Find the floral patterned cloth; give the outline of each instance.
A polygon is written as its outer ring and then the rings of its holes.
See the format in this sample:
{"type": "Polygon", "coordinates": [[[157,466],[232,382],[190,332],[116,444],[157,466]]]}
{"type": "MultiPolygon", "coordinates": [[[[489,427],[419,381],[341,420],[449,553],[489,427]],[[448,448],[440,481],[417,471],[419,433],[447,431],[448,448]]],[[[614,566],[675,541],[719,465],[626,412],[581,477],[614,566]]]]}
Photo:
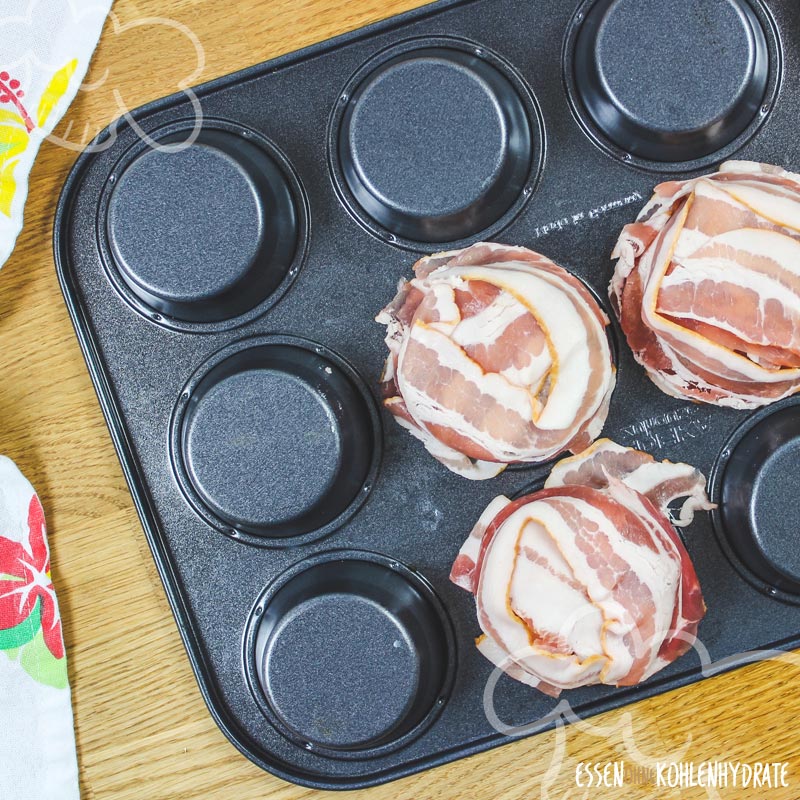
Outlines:
{"type": "MultiPolygon", "coordinates": [[[[0,800],[78,800],[79,788],[72,712],[59,610],[51,578],[44,514],[37,494],[11,460],[0,456],[0,711],[0,800]]],[[[29,174],[40,145],[51,132],[79,90],[112,0],[0,0],[0,266],[8,259],[22,226],[29,174]]]]}
{"type": "Polygon", "coordinates": [[[40,501],[33,488],[10,459],[0,456],[0,706],[4,720],[0,728],[0,799],[5,800],[78,800],[78,777],[66,660],[58,605],[51,577],[44,513],[40,501]]]}
{"type": "Polygon", "coordinates": [[[28,186],[28,176],[41,143],[49,135],[72,101],[83,79],[112,0],[0,0],[0,267],[8,259],[23,224],[23,214],[28,186]]]}

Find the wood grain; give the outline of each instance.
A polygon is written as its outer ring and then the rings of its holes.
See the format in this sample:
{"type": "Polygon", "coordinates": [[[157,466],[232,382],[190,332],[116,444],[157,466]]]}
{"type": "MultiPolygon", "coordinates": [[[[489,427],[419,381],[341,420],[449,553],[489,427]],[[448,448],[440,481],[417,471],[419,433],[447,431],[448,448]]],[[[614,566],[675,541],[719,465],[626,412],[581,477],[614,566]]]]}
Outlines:
{"type": "MultiPolygon", "coordinates": [[[[15,459],[40,492],[48,516],[55,580],[63,613],[73,691],[83,797],[87,800],[257,799],[296,800],[320,794],[276,780],[241,757],[216,728],[201,699],[154,568],[59,291],[52,260],[52,220],[58,193],[76,152],[46,142],[33,171],[25,227],[14,255],[0,274],[0,348],[4,378],[0,384],[0,450],[15,459]]],[[[797,798],[800,794],[800,695],[794,666],[766,662],[593,719],[592,723],[617,731],[603,735],[573,727],[537,737],[359,794],[360,799],[573,798],[584,796],[575,784],[575,768],[579,761],[633,761],[633,752],[623,733],[626,723],[641,754],[662,759],[686,746],[683,758],[790,761],[790,790],[719,790],[720,798],[797,798]],[[551,758],[563,748],[563,763],[548,773],[551,758]]],[[[418,5],[417,0],[245,0],[222,3],[211,0],[117,0],[87,78],[98,85],[80,95],[56,133],[79,144],[118,115],[122,105],[131,108],[176,90],[194,71],[193,82],[204,81],[418,5]],[[198,66],[193,42],[178,28],[140,20],[162,14],[194,31],[205,56],[198,66]]],[[[675,791],[628,785],[623,789],[594,789],[584,795],[593,798],[707,797],[705,789],[675,791]]]]}

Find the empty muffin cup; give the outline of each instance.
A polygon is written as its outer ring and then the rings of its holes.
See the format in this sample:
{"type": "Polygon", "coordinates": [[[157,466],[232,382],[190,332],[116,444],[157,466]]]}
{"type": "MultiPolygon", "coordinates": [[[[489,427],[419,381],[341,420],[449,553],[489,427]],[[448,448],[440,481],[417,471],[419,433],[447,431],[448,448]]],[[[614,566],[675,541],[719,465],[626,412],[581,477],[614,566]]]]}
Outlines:
{"type": "Polygon", "coordinates": [[[769,595],[789,602],[800,603],[800,528],[795,514],[791,513],[800,495],[800,471],[796,468],[800,461],[800,405],[796,400],[778,409],[767,409],[754,415],[732,435],[712,473],[711,494],[718,507],[711,516],[722,547],[736,568],[748,581],[769,595]]]}
{"type": "Polygon", "coordinates": [[[247,667],[252,690],[264,714],[280,732],[300,746],[321,754],[342,758],[368,758],[398,748],[420,735],[432,722],[444,705],[453,675],[453,631],[445,611],[428,582],[412,570],[382,555],[360,551],[329,551],[300,563],[283,575],[260,598],[247,632],[247,667]]]}
{"type": "Polygon", "coordinates": [[[290,545],[321,537],[345,522],[365,500],[378,469],[380,437],[379,419],[373,398],[353,368],[343,359],[327,349],[302,339],[286,336],[264,336],[238,342],[217,353],[191,378],[180,398],[172,421],[171,448],[176,478],[191,504],[208,522],[232,536],[259,544],[290,545]]]}
{"type": "Polygon", "coordinates": [[[368,229],[391,241],[414,244],[452,242],[483,232],[484,237],[510,220],[526,198],[525,188],[531,185],[541,151],[538,118],[530,95],[512,69],[487,50],[455,38],[428,38],[406,42],[381,53],[359,70],[344,90],[331,125],[330,142],[332,169],[345,202],[368,229]]]}
{"type": "Polygon", "coordinates": [[[724,149],[760,119],[759,111],[770,86],[770,51],[775,48],[774,35],[748,0],[710,0],[701,4],[679,0],[597,0],[582,7],[576,19],[582,20],[569,40],[566,68],[577,112],[590,130],[622,154],[656,162],[690,162],[724,149]]]}
{"type": "Polygon", "coordinates": [[[185,327],[245,321],[278,299],[298,269],[306,225],[301,189],[285,158],[267,141],[249,131],[208,121],[192,143],[183,143],[189,134],[183,129],[154,135],[156,146],[138,145],[117,170],[104,198],[105,210],[101,237],[113,279],[129,301],[148,317],[185,327]]]}

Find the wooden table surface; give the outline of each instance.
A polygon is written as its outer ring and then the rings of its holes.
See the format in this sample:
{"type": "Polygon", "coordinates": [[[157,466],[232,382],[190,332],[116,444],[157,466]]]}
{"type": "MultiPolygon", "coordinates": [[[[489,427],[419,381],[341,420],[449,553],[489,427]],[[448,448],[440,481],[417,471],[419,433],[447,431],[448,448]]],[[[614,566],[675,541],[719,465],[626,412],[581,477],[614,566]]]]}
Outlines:
{"type": "MultiPolygon", "coordinates": [[[[322,794],[285,783],[261,771],[238,753],[215,726],[201,698],[138,521],[59,290],[52,258],[52,223],[58,192],[77,153],[46,142],[33,169],[25,227],[12,257],[0,273],[0,420],[0,451],[13,458],[38,489],[47,514],[55,582],[61,604],[74,700],[82,795],[87,800],[153,800],[181,798],[252,800],[269,797],[296,800],[322,794]]],[[[575,786],[577,763],[682,758],[690,760],[790,761],[790,789],[772,790],[720,789],[720,798],[800,798],[800,695],[796,667],[783,663],[762,663],[590,720],[605,732],[585,726],[542,735],[359,794],[361,800],[400,798],[632,798],[707,797],[705,788],[676,792],[647,785],[582,791],[575,786]]],[[[118,0],[106,25],[87,79],[99,85],[81,93],[55,133],[79,143],[119,115],[122,103],[129,109],[174,91],[186,81],[198,83],[419,5],[419,0],[118,0]],[[178,27],[144,19],[161,15],[190,28],[204,48],[204,63],[198,65],[194,44],[178,27]]]]}

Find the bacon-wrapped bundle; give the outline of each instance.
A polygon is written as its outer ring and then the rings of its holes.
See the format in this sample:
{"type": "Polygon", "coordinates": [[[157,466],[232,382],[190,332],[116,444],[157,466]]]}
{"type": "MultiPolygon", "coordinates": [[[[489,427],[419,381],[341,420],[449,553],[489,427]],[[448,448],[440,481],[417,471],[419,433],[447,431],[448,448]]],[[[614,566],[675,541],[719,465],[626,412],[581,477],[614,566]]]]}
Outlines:
{"type": "Polygon", "coordinates": [[[800,388],[800,176],[774,166],[740,161],[725,162],[717,173],[685,181],[661,183],[635,223],[625,226],[612,256],[618,259],[610,290],[611,300],[636,360],[645,367],[654,383],[670,395],[736,408],[755,408],[797,392],[800,388]]]}
{"type": "Polygon", "coordinates": [[[415,279],[401,282],[396,297],[376,318],[387,327],[388,356],[383,377],[384,404],[402,425],[423,442],[428,451],[449,469],[473,480],[498,475],[509,463],[543,461],[565,450],[581,451],[601,433],[615,381],[615,371],[605,329],[609,321],[585,286],[573,275],[543,256],[524,248],[482,242],[465,249],[426,257],[414,264],[415,279]]]}
{"type": "Polygon", "coordinates": [[[706,495],[704,477],[689,465],[655,461],[650,455],[601,439],[584,453],[559,461],[542,490],[513,501],[501,496],[494,499],[481,516],[454,563],[450,579],[475,595],[478,622],[484,634],[475,641],[481,653],[510,676],[555,697],[564,689],[599,683],[626,687],[643,681],[689,650],[706,609],[694,567],[668,515],[667,506],[679,497],[686,498],[675,524],[688,525],[695,510],[713,508],[706,495]]]}

